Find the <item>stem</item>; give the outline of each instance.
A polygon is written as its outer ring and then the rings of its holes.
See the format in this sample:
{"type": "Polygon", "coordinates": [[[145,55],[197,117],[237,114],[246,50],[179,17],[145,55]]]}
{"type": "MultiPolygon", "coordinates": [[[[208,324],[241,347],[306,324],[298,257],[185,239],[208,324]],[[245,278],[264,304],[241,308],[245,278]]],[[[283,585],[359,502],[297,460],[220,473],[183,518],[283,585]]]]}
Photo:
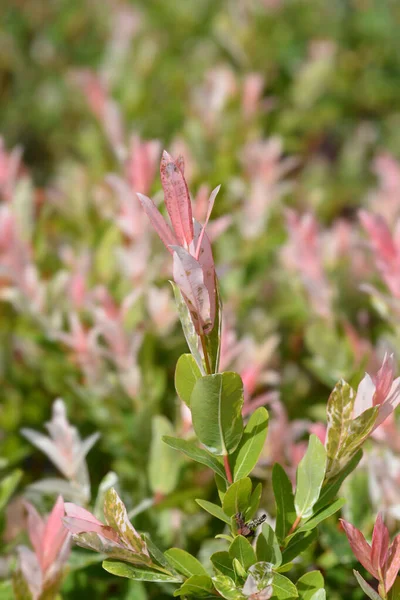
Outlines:
{"type": "Polygon", "coordinates": [[[232,474],[231,471],[229,463],[229,459],[228,455],[224,455],[223,457],[225,472],[227,477],[228,483],[232,484],[233,482],[232,474]]]}
{"type": "Polygon", "coordinates": [[[204,358],[207,374],[211,375],[212,373],[211,367],[207,350],[205,338],[204,334],[200,335],[201,344],[203,352],[204,358]]]}
{"type": "Polygon", "coordinates": [[[289,536],[295,531],[299,524],[302,518],[302,516],[300,515],[296,517],[296,519],[293,524],[287,535],[288,536],[289,536]]]}

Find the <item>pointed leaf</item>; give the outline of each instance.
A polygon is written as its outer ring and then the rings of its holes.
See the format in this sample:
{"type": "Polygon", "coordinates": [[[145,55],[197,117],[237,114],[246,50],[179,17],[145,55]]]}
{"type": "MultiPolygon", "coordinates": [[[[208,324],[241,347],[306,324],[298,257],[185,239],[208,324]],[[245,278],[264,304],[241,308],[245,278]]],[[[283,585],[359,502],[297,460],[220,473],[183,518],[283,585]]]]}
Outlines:
{"type": "Polygon", "coordinates": [[[367,583],[361,575],[360,573],[355,570],[354,569],[354,574],[360,586],[365,594],[372,600],[382,600],[381,596],[367,583]]]}
{"type": "Polygon", "coordinates": [[[272,481],[276,505],[276,534],[279,540],[283,540],[290,530],[296,518],[296,511],[294,503],[294,497],[292,485],[290,480],[282,466],[275,462],[272,473],[272,481]]]}
{"type": "Polygon", "coordinates": [[[326,463],[326,452],[324,446],[316,435],[312,434],[310,437],[308,448],[305,455],[300,462],[297,471],[297,481],[295,497],[295,506],[297,515],[306,518],[311,516],[313,507],[319,497],[321,488],[325,477],[326,463]]]}
{"type": "Polygon", "coordinates": [[[246,519],[249,520],[253,518],[257,512],[260,504],[262,492],[262,484],[258,483],[251,495],[248,507],[245,514],[246,519]]]}
{"type": "Polygon", "coordinates": [[[157,582],[164,582],[179,583],[182,581],[175,576],[149,569],[137,567],[123,562],[112,560],[105,560],[102,564],[103,568],[108,572],[114,575],[140,581],[157,582]]]}
{"type": "Polygon", "coordinates": [[[219,506],[206,500],[196,499],[197,504],[200,506],[210,514],[214,516],[229,525],[230,525],[231,521],[229,517],[224,513],[223,509],[219,506]]]}
{"type": "Polygon", "coordinates": [[[224,469],[222,465],[217,458],[205,450],[200,448],[195,444],[186,440],[168,436],[164,436],[163,439],[164,443],[173,448],[180,451],[192,459],[210,468],[222,478],[226,482],[226,477],[224,469]]]}
{"type": "Polygon", "coordinates": [[[184,550],[177,548],[171,548],[164,553],[168,560],[178,572],[182,574],[186,577],[191,577],[192,575],[207,576],[208,575],[202,564],[194,557],[190,554],[184,550]]]}
{"type": "Polygon", "coordinates": [[[263,407],[259,407],[251,416],[243,432],[243,435],[239,445],[232,457],[233,471],[233,479],[236,481],[250,474],[256,465],[265,443],[268,427],[268,411],[263,407]]]}
{"type": "Polygon", "coordinates": [[[231,453],[237,448],[243,433],[243,427],[241,411],[243,404],[243,384],[239,374],[231,372],[225,372],[221,374],[209,375],[197,380],[191,398],[191,405],[194,430],[199,439],[211,453],[218,455],[225,455],[231,453]]]}
{"type": "Polygon", "coordinates": [[[162,157],[160,168],[161,181],[164,192],[164,196],[165,204],[171,220],[172,226],[180,244],[189,246],[193,239],[193,223],[191,203],[188,189],[185,178],[179,167],[168,153],[164,151],[162,157]]]}
{"type": "Polygon", "coordinates": [[[213,290],[209,288],[212,286],[208,284],[207,278],[205,275],[205,284],[209,290],[211,306],[211,313],[213,310],[214,299],[215,297],[215,315],[213,320],[214,324],[212,329],[205,337],[205,343],[211,367],[212,373],[217,373],[219,369],[220,356],[221,340],[222,318],[222,305],[217,278],[214,272],[214,282],[213,290]],[[210,294],[214,294],[214,298],[210,294]]]}

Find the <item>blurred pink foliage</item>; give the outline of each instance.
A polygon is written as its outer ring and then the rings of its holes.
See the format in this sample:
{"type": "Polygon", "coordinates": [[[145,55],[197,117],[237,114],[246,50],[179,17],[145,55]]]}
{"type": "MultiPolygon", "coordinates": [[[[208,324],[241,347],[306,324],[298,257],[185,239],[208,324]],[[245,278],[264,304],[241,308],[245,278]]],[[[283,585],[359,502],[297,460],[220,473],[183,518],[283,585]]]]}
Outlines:
{"type": "Polygon", "coordinates": [[[70,536],[63,524],[62,519],[64,515],[64,500],[59,496],[50,514],[45,520],[40,516],[32,504],[25,502],[26,509],[28,513],[28,532],[33,551],[23,545],[18,548],[19,563],[18,568],[29,589],[33,600],[39,600],[44,593],[50,588],[54,591],[61,582],[62,572],[68,558],[70,547],[70,536]]]}

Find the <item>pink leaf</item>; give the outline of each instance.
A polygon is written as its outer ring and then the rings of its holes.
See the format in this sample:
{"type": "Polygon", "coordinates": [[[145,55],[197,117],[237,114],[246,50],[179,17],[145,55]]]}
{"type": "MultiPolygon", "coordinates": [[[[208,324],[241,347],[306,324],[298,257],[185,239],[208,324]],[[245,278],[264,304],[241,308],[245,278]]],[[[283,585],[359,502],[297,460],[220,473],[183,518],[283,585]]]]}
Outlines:
{"type": "Polygon", "coordinates": [[[178,242],[174,234],[162,215],[151,199],[139,193],[137,195],[142,206],[157,233],[169,252],[172,253],[171,246],[178,245],[178,242]]]}
{"type": "Polygon", "coordinates": [[[204,274],[201,266],[198,261],[183,248],[177,246],[173,246],[174,254],[174,262],[173,266],[174,280],[182,292],[191,314],[196,331],[200,335],[209,329],[211,323],[210,296],[204,281],[204,274]]]}
{"type": "Polygon", "coordinates": [[[386,558],[389,547],[389,534],[388,530],[383,521],[381,513],[379,513],[377,517],[373,531],[371,553],[371,561],[374,566],[378,569],[384,570],[384,566],[386,561],[386,558]]]}
{"type": "Polygon", "coordinates": [[[196,243],[196,252],[195,256],[198,261],[201,249],[202,242],[204,237],[206,228],[214,205],[215,199],[219,191],[221,186],[219,184],[212,192],[209,199],[208,210],[207,209],[206,219],[197,242],[196,243]]]}
{"type": "Polygon", "coordinates": [[[68,534],[63,525],[62,519],[64,516],[64,505],[63,498],[59,496],[47,520],[44,532],[42,544],[41,563],[43,572],[46,572],[48,568],[52,565],[60,551],[68,535],[68,534]]]}
{"type": "Polygon", "coordinates": [[[371,561],[371,548],[360,531],[351,524],[342,519],[340,519],[342,525],[346,534],[352,550],[357,559],[365,568],[369,573],[379,580],[379,575],[377,570],[371,561]]]}
{"type": "Polygon", "coordinates": [[[45,527],[45,523],[33,505],[26,501],[24,503],[28,513],[28,532],[30,541],[37,557],[40,563],[40,558],[42,554],[42,542],[44,537],[45,527]]]}
{"type": "Polygon", "coordinates": [[[170,155],[164,150],[162,157],[160,169],[162,185],[164,190],[165,202],[171,221],[173,229],[180,245],[184,245],[189,246],[193,239],[193,223],[191,203],[188,188],[180,166],[176,164],[170,155]]]}
{"type": "Polygon", "coordinates": [[[400,533],[394,539],[389,549],[386,562],[387,563],[385,577],[385,583],[386,593],[390,590],[394,583],[400,568],[400,533]]]}

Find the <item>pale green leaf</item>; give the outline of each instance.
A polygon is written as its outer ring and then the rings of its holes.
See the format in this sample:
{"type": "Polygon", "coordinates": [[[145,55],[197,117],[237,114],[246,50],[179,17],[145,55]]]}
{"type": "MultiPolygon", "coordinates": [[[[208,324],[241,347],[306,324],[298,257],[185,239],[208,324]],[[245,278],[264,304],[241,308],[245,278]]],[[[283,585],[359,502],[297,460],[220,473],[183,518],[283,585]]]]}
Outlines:
{"type": "Polygon", "coordinates": [[[226,475],[223,467],[216,457],[212,455],[204,449],[198,447],[195,443],[182,439],[168,436],[164,436],[163,439],[164,443],[173,448],[180,451],[190,458],[210,468],[222,478],[226,482],[226,475]]]}
{"type": "Polygon", "coordinates": [[[105,560],[102,564],[103,568],[108,572],[114,575],[140,581],[157,582],[163,582],[180,583],[182,580],[173,575],[149,569],[137,567],[126,563],[113,560],[105,560]]]}
{"type": "Polygon", "coordinates": [[[187,577],[191,577],[192,575],[207,576],[208,575],[202,564],[194,557],[183,549],[175,548],[171,548],[164,553],[166,558],[173,566],[177,571],[187,577]]]}
{"type": "Polygon", "coordinates": [[[191,398],[191,406],[194,430],[199,439],[211,453],[218,455],[225,455],[231,453],[237,448],[243,433],[243,426],[241,413],[243,404],[243,384],[239,374],[231,372],[225,372],[220,374],[210,375],[201,378],[196,381],[191,398]]]}
{"type": "Polygon", "coordinates": [[[195,360],[191,354],[182,354],[178,360],[175,372],[175,388],[180,399],[190,407],[190,400],[193,389],[196,382],[201,376],[200,370],[195,360]]]}
{"type": "Polygon", "coordinates": [[[295,497],[295,506],[297,515],[306,518],[311,516],[313,507],[319,497],[322,485],[325,477],[326,465],[326,452],[324,446],[316,435],[312,434],[310,437],[309,444],[306,453],[300,462],[297,471],[297,481],[295,497]]]}
{"type": "Polygon", "coordinates": [[[268,427],[268,411],[263,407],[259,407],[251,416],[243,432],[243,435],[239,445],[232,457],[231,463],[233,466],[233,479],[236,481],[250,474],[256,465],[265,443],[268,427]]]}
{"type": "Polygon", "coordinates": [[[360,573],[355,570],[354,569],[354,574],[360,586],[365,594],[372,600],[382,600],[380,595],[368,584],[360,574],[360,573]]]}
{"type": "Polygon", "coordinates": [[[206,500],[200,499],[196,499],[196,502],[205,510],[212,515],[229,525],[230,525],[231,521],[229,517],[224,513],[223,509],[219,506],[206,500]]]}

